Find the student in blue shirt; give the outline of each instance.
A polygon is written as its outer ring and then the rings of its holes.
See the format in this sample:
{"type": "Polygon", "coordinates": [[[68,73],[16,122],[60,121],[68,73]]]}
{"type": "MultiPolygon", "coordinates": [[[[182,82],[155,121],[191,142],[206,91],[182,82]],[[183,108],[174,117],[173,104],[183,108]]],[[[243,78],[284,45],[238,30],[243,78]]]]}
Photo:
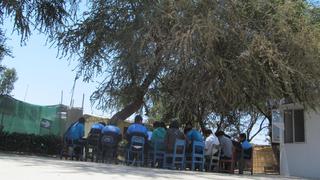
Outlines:
{"type": "Polygon", "coordinates": [[[81,117],[74,123],[70,126],[65,134],[65,140],[68,145],[76,145],[74,149],[77,159],[78,159],[81,157],[83,150],[83,143],[82,139],[84,135],[84,127],[85,121],[84,117],[81,117]]]}
{"type": "Polygon", "coordinates": [[[71,125],[68,129],[66,133],[66,139],[68,140],[72,140],[73,142],[78,141],[83,138],[84,134],[84,129],[85,119],[82,117],[78,119],[78,121],[71,125]]]}
{"type": "Polygon", "coordinates": [[[245,133],[241,133],[239,136],[239,138],[241,145],[242,150],[243,148],[244,154],[244,158],[246,159],[250,159],[251,157],[252,150],[252,146],[247,140],[246,135],[245,133]]]}
{"type": "Polygon", "coordinates": [[[89,133],[91,134],[92,133],[99,133],[99,135],[104,127],[105,127],[106,123],[102,122],[98,122],[100,123],[96,123],[92,125],[89,133]]]}
{"type": "Polygon", "coordinates": [[[242,149],[246,150],[252,148],[252,145],[247,141],[246,134],[245,133],[241,133],[239,136],[239,137],[241,144],[242,149]]]}
{"type": "Polygon", "coordinates": [[[131,141],[131,137],[134,135],[136,136],[140,136],[145,137],[145,140],[147,140],[148,135],[147,131],[148,132],[147,128],[142,124],[142,120],[143,120],[141,116],[139,115],[137,115],[134,120],[134,123],[129,126],[126,133],[126,138],[129,142],[131,141]]]}
{"type": "Polygon", "coordinates": [[[239,148],[237,152],[239,153],[237,159],[238,159],[239,169],[239,174],[243,174],[243,171],[245,162],[242,160],[249,159],[249,161],[252,157],[252,146],[247,140],[246,134],[245,133],[241,133],[240,135],[239,133],[240,150],[239,148]]]}
{"type": "Polygon", "coordinates": [[[103,159],[106,157],[108,152],[110,153],[111,151],[112,155],[112,157],[117,163],[117,153],[118,145],[121,140],[122,136],[121,137],[121,132],[119,127],[117,127],[115,123],[110,122],[109,124],[102,129],[101,136],[101,141],[102,153],[103,159]]]}
{"type": "Polygon", "coordinates": [[[118,127],[114,124],[113,123],[109,123],[109,124],[104,127],[103,126],[102,133],[102,134],[113,133],[120,135],[121,135],[121,131],[119,127],[118,127]]]}
{"type": "Polygon", "coordinates": [[[193,128],[192,127],[192,123],[190,122],[189,121],[186,125],[186,126],[184,130],[185,136],[186,136],[188,145],[186,150],[188,151],[186,152],[192,152],[192,143],[195,141],[204,142],[204,139],[201,133],[197,130],[193,128]]]}

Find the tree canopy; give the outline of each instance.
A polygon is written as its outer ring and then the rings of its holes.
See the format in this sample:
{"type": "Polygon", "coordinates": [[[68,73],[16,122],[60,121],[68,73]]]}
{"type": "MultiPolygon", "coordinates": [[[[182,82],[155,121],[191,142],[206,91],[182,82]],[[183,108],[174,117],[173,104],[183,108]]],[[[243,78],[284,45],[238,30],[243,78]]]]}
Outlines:
{"type": "Polygon", "coordinates": [[[314,106],[317,102],[319,83],[319,26],[313,6],[304,1],[282,1],[276,0],[258,1],[254,0],[244,1],[222,1],[216,0],[194,1],[183,0],[179,1],[156,1],[150,2],[117,0],[119,1],[91,1],[83,19],[78,21],[57,35],[58,45],[64,53],[79,56],[79,70],[86,80],[101,74],[106,76],[105,80],[97,91],[93,94],[92,99],[97,100],[101,108],[125,108],[127,114],[115,118],[124,119],[150,101],[150,97],[161,96],[165,99],[171,99],[171,105],[176,110],[190,112],[199,104],[205,104],[209,111],[223,112],[231,109],[240,108],[244,109],[253,104],[264,103],[268,100],[273,99],[289,98],[295,101],[314,106]]]}
{"type": "Polygon", "coordinates": [[[166,106],[166,113],[186,118],[195,116],[201,122],[212,113],[227,114],[235,110],[240,111],[264,107],[267,101],[285,98],[313,107],[318,106],[320,70],[319,49],[319,13],[316,7],[303,0],[204,0],[198,1],[182,0],[176,1],[166,0],[152,1],[130,0],[93,0],[86,3],[87,9],[77,0],[61,1],[45,1],[44,8],[34,8],[40,1],[34,1],[33,8],[26,8],[26,4],[17,7],[13,0],[0,2],[1,11],[15,18],[16,28],[28,36],[28,29],[23,22],[29,22],[27,11],[35,16],[35,27],[48,33],[51,40],[59,48],[61,57],[66,56],[79,61],[78,72],[86,82],[102,75],[105,79],[91,97],[102,110],[121,110],[113,115],[112,120],[123,120],[143,107],[148,108],[160,103],[166,106]],[[77,8],[82,10],[83,14],[73,14],[77,8]],[[18,15],[27,21],[19,20],[18,15]]]}

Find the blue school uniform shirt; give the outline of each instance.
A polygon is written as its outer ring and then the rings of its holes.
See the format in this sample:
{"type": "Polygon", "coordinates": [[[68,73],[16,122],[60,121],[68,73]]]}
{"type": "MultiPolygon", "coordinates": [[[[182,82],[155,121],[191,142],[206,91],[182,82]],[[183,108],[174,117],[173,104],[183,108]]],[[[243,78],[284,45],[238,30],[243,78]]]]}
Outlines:
{"type": "Polygon", "coordinates": [[[69,131],[67,136],[69,140],[70,139],[73,140],[77,140],[81,139],[84,135],[84,124],[78,122],[73,125],[72,126],[69,131]]]}
{"type": "Polygon", "coordinates": [[[120,135],[121,133],[120,128],[116,126],[112,125],[108,125],[106,126],[102,129],[102,133],[112,132],[116,133],[120,135]]]}
{"type": "Polygon", "coordinates": [[[193,141],[202,141],[200,142],[204,141],[203,137],[200,132],[194,129],[191,129],[187,134],[187,136],[188,140],[193,141]]]}
{"type": "Polygon", "coordinates": [[[242,142],[241,145],[244,150],[246,150],[252,148],[252,145],[246,140],[242,142]]]}
{"type": "Polygon", "coordinates": [[[145,135],[147,137],[148,137],[148,133],[147,135],[148,130],[147,129],[144,125],[135,123],[131,125],[130,125],[127,130],[127,134],[136,133],[141,133],[145,135]]]}
{"type": "Polygon", "coordinates": [[[92,125],[91,128],[92,129],[97,129],[101,130],[105,127],[103,125],[99,123],[96,123],[92,125]]]}

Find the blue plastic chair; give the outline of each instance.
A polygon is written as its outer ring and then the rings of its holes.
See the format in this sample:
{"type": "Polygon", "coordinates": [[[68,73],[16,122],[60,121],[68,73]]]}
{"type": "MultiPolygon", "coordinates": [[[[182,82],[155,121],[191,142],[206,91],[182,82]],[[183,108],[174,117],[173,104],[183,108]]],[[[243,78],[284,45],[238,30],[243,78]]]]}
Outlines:
{"type": "Polygon", "coordinates": [[[100,143],[101,145],[101,149],[102,161],[103,163],[108,162],[112,162],[117,163],[117,152],[118,144],[121,138],[121,136],[115,133],[111,132],[107,132],[102,135],[100,143]]]}
{"type": "Polygon", "coordinates": [[[198,169],[201,171],[203,171],[204,167],[204,161],[205,163],[204,154],[204,142],[197,141],[193,141],[192,146],[192,151],[193,152],[186,154],[186,165],[192,168],[191,169],[191,170],[195,171],[196,166],[200,168],[198,169]]]}
{"type": "Polygon", "coordinates": [[[165,154],[164,163],[164,168],[177,169],[178,166],[180,170],[182,170],[186,167],[184,166],[185,160],[185,155],[186,141],[184,140],[176,139],[175,146],[174,144],[174,149],[173,153],[167,153],[165,154]],[[168,162],[168,159],[172,160],[170,161],[172,162],[168,162]]]}
{"type": "Polygon", "coordinates": [[[161,168],[163,167],[163,163],[165,155],[165,153],[164,149],[161,149],[161,147],[164,147],[164,141],[162,140],[156,140],[154,144],[153,143],[153,147],[149,153],[149,159],[152,167],[155,167],[156,164],[158,168],[159,167],[161,168]]]}
{"type": "Polygon", "coordinates": [[[137,136],[132,136],[131,138],[131,142],[129,147],[127,151],[127,155],[126,162],[128,165],[136,163],[142,166],[144,162],[144,151],[145,141],[145,137],[137,136]]]}

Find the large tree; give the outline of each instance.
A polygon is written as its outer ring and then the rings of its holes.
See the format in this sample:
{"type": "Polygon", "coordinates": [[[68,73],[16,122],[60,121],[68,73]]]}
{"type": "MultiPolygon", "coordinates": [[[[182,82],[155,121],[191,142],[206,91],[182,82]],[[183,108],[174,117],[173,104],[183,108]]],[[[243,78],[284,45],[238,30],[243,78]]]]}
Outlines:
{"type": "Polygon", "coordinates": [[[319,74],[319,32],[318,23],[314,18],[316,14],[308,3],[302,0],[294,1],[282,1],[276,0],[258,1],[254,0],[244,1],[239,0],[225,1],[212,0],[198,1],[132,1],[124,0],[108,1],[94,0],[89,2],[84,17],[57,35],[58,45],[64,54],[75,55],[79,57],[79,72],[86,81],[98,75],[105,75],[105,80],[91,98],[98,101],[99,106],[103,109],[122,109],[111,118],[115,120],[124,120],[142,107],[149,99],[150,92],[162,95],[173,100],[177,110],[191,109],[193,105],[203,105],[203,99],[210,102],[205,102],[212,111],[225,112],[232,110],[264,105],[267,100],[274,99],[288,98],[306,105],[315,106],[318,102],[319,74]]]}
{"type": "Polygon", "coordinates": [[[0,13],[14,18],[14,23],[24,39],[30,34],[30,22],[35,21],[33,27],[49,34],[52,41],[60,48],[61,56],[77,57],[79,64],[79,75],[83,76],[84,80],[90,80],[98,76],[106,77],[96,92],[92,95],[92,99],[97,101],[99,107],[105,110],[119,110],[111,119],[116,120],[123,120],[141,108],[155,99],[150,97],[159,96],[163,99],[171,99],[171,107],[182,114],[195,114],[199,117],[205,117],[205,113],[216,112],[223,114],[239,109],[256,108],[264,111],[266,102],[274,99],[289,98],[297,102],[314,107],[318,103],[319,75],[319,14],[313,6],[302,0],[289,1],[273,0],[260,1],[254,0],[236,0],[226,1],[214,0],[192,1],[186,0],[174,1],[166,0],[162,1],[116,0],[109,1],[101,0],[93,0],[87,3],[87,8],[78,4],[81,0],[34,1],[13,1],[0,1],[0,13]],[[78,16],[75,12],[79,7],[83,13],[78,16]],[[194,108],[193,112],[187,112],[194,108]]]}

